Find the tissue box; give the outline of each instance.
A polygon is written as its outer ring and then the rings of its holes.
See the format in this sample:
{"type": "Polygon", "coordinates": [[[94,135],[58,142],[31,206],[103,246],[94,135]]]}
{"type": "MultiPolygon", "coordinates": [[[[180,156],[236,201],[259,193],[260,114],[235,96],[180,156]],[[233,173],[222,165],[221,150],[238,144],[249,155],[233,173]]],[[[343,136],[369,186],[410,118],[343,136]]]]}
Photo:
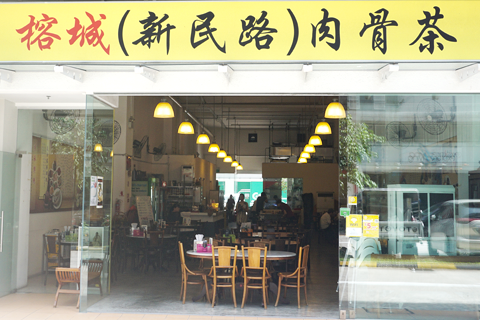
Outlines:
{"type": "Polygon", "coordinates": [[[212,248],[210,244],[207,244],[207,247],[203,247],[203,244],[197,244],[196,249],[197,252],[212,252],[212,248]]]}

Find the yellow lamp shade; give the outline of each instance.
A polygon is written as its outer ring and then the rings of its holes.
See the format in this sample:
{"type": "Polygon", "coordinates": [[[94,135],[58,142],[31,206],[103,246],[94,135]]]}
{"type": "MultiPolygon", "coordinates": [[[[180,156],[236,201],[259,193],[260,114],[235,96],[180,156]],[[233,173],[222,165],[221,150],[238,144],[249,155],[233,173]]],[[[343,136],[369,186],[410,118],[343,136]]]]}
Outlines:
{"type": "Polygon", "coordinates": [[[240,163],[236,168],[236,170],[243,170],[243,167],[240,163]]]}
{"type": "Polygon", "coordinates": [[[314,135],[310,137],[308,144],[310,144],[314,146],[317,146],[322,145],[322,141],[321,139],[318,135],[314,135]]]}
{"type": "Polygon", "coordinates": [[[234,160],[236,161],[234,161],[231,163],[231,167],[238,167],[239,165],[238,161],[234,160]]]}
{"type": "Polygon", "coordinates": [[[315,130],[315,134],[332,134],[330,125],[326,122],[319,122],[316,127],[315,130]]]}
{"type": "Polygon", "coordinates": [[[110,157],[113,157],[114,153],[113,154],[113,149],[110,154],[110,157]]]}
{"type": "Polygon", "coordinates": [[[101,144],[100,143],[96,143],[98,144],[95,144],[94,148],[94,152],[102,152],[103,150],[103,148],[101,144]]]}
{"type": "Polygon", "coordinates": [[[219,152],[220,150],[219,146],[217,145],[219,144],[213,143],[211,144],[210,145],[208,151],[208,152],[215,153],[219,152]]]}
{"type": "Polygon", "coordinates": [[[196,143],[199,144],[210,144],[210,140],[207,134],[203,133],[204,134],[200,134],[197,138],[197,139],[196,143]]]}
{"type": "Polygon", "coordinates": [[[311,144],[307,144],[306,146],[305,144],[304,152],[313,153],[315,152],[315,147],[311,144]]]}
{"type": "Polygon", "coordinates": [[[227,155],[225,151],[224,150],[220,150],[217,154],[217,158],[225,158],[227,155]]]}
{"type": "Polygon", "coordinates": [[[303,158],[299,158],[298,161],[298,163],[307,163],[307,159],[303,158]]]}
{"type": "Polygon", "coordinates": [[[330,103],[325,111],[325,118],[335,119],[346,118],[346,115],[345,110],[342,104],[334,101],[330,103]]]}
{"type": "Polygon", "coordinates": [[[300,155],[300,158],[310,159],[311,158],[310,153],[306,152],[302,152],[300,155]]]}
{"type": "Polygon", "coordinates": [[[173,118],[174,116],[174,112],[171,106],[168,102],[161,102],[157,104],[157,105],[154,112],[154,117],[157,118],[173,118]]]}
{"type": "Polygon", "coordinates": [[[223,162],[230,163],[233,161],[232,157],[230,156],[226,156],[223,161],[223,162]]]}
{"type": "Polygon", "coordinates": [[[186,121],[185,121],[181,123],[178,129],[178,133],[181,134],[194,134],[194,130],[193,126],[190,122],[186,121]]]}

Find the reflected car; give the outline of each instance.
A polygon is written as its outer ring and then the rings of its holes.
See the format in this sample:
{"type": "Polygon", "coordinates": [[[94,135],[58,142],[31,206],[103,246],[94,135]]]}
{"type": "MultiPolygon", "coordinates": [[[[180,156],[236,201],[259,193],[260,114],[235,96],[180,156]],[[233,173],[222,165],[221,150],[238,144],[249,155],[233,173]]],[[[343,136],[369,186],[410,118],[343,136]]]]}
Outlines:
{"type": "Polygon", "coordinates": [[[456,210],[456,222],[457,244],[457,252],[461,255],[480,255],[480,200],[455,200],[456,210]]]}

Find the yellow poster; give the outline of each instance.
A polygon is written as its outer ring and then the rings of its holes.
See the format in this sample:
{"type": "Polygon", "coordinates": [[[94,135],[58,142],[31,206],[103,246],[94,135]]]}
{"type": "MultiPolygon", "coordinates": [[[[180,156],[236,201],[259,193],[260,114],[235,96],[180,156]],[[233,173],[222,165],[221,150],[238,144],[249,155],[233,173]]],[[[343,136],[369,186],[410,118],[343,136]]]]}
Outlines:
{"type": "Polygon", "coordinates": [[[379,236],[379,216],[377,215],[364,215],[363,218],[363,236],[366,237],[378,238],[379,236]]]}
{"type": "Polygon", "coordinates": [[[0,3],[0,38],[2,46],[0,61],[130,61],[134,62],[229,61],[299,61],[303,62],[334,61],[430,61],[467,60],[478,61],[480,47],[480,1],[319,1],[213,2],[75,2],[47,3],[0,3]]]}
{"type": "Polygon", "coordinates": [[[362,220],[363,216],[361,215],[356,214],[352,214],[346,217],[346,236],[349,237],[361,237],[362,235],[362,220]]]}

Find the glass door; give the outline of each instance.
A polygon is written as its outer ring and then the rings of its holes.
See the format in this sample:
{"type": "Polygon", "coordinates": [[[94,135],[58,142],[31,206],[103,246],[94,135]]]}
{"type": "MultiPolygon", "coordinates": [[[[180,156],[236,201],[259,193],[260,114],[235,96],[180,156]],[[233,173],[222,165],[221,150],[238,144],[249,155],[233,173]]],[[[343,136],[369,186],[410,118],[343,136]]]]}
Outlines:
{"type": "Polygon", "coordinates": [[[110,240],[112,206],[111,195],[112,182],[114,123],[114,111],[111,107],[92,96],[87,96],[86,101],[85,124],[84,170],[83,175],[84,179],[83,192],[82,229],[80,233],[81,261],[81,292],[80,311],[84,311],[107,295],[109,291],[110,240]]]}
{"type": "Polygon", "coordinates": [[[11,293],[12,289],[13,255],[14,220],[15,176],[15,154],[0,151],[0,297],[11,293]]]}

